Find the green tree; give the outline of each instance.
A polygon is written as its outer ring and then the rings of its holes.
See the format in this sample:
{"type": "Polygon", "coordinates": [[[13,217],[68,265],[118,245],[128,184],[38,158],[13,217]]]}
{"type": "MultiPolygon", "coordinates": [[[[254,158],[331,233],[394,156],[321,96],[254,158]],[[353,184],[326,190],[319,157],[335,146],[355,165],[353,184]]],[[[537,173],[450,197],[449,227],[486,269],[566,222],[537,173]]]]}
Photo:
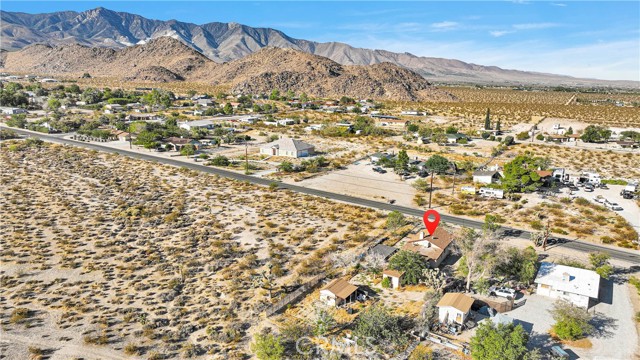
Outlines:
{"type": "Polygon", "coordinates": [[[387,218],[386,224],[386,228],[391,231],[394,231],[406,225],[406,220],[403,214],[397,211],[393,211],[391,212],[390,212],[387,218]]]}
{"type": "Polygon", "coordinates": [[[399,151],[398,155],[396,158],[395,164],[395,168],[396,172],[406,171],[408,169],[409,157],[404,149],[399,151]]]}
{"type": "Polygon", "coordinates": [[[526,131],[525,131],[518,133],[516,136],[517,139],[521,141],[526,140],[530,138],[529,133],[526,131]]]}
{"type": "Polygon", "coordinates": [[[443,174],[449,169],[451,165],[448,159],[440,155],[433,155],[426,161],[425,166],[430,172],[434,172],[438,174],[443,174]]]}
{"type": "Polygon", "coordinates": [[[22,114],[13,114],[15,115],[11,115],[10,119],[6,120],[5,122],[7,126],[18,128],[25,128],[27,125],[26,115],[22,114]]]}
{"type": "Polygon", "coordinates": [[[162,137],[158,134],[152,131],[142,130],[137,136],[134,142],[134,144],[143,146],[144,148],[149,149],[155,148],[159,146],[158,142],[162,137]]]}
{"type": "Polygon", "coordinates": [[[180,153],[181,155],[189,157],[194,155],[196,150],[194,146],[191,144],[186,144],[180,149],[180,153]]]}
{"type": "Polygon", "coordinates": [[[471,349],[471,355],[474,360],[495,360],[499,359],[520,360],[526,359],[527,351],[526,345],[529,339],[528,335],[521,325],[505,324],[495,325],[490,321],[480,323],[475,335],[471,339],[470,345],[471,349]]]}
{"type": "Polygon", "coordinates": [[[458,129],[456,127],[452,126],[448,126],[445,130],[445,133],[448,134],[456,134],[458,133],[458,129]]]}
{"type": "Polygon", "coordinates": [[[496,123],[496,126],[495,130],[497,131],[501,131],[501,123],[499,118],[496,123]]]}
{"type": "Polygon", "coordinates": [[[254,335],[254,341],[250,344],[251,351],[255,354],[258,359],[263,360],[277,360],[284,359],[284,349],[283,342],[280,336],[276,336],[270,333],[263,333],[254,335]]]}
{"type": "Polygon", "coordinates": [[[536,171],[538,166],[543,165],[542,158],[534,158],[526,154],[524,155],[519,155],[510,162],[504,165],[504,176],[501,183],[504,190],[508,192],[534,191],[536,189],[541,186],[540,177],[536,171]]]}
{"type": "Polygon", "coordinates": [[[210,164],[214,166],[219,166],[224,167],[229,166],[230,162],[228,158],[222,155],[218,155],[216,156],[210,160],[210,164]]]}
{"type": "Polygon", "coordinates": [[[538,254],[536,252],[534,248],[529,246],[525,249],[521,250],[515,247],[511,247],[502,252],[498,258],[501,261],[496,265],[495,274],[499,276],[511,277],[515,277],[521,282],[529,284],[534,280],[537,269],[538,254]]]}
{"type": "Polygon", "coordinates": [[[385,307],[378,303],[369,307],[360,314],[356,320],[353,333],[358,339],[358,341],[364,344],[367,339],[373,339],[377,342],[383,345],[400,345],[405,344],[408,340],[408,333],[403,325],[403,317],[395,316],[385,307]]]}
{"type": "Polygon", "coordinates": [[[317,308],[316,311],[314,321],[314,334],[318,336],[324,335],[330,331],[337,323],[333,316],[330,312],[323,308],[317,308]]]}
{"type": "Polygon", "coordinates": [[[553,326],[553,330],[560,339],[565,340],[576,340],[592,333],[594,329],[592,325],[590,325],[591,317],[587,310],[580,307],[575,306],[569,302],[560,300],[554,304],[554,308],[550,311],[553,317],[556,322],[553,326]]]}
{"type": "Polygon", "coordinates": [[[431,188],[430,187],[430,183],[428,180],[422,179],[417,179],[412,185],[416,190],[424,192],[428,192],[431,188]]]}
{"type": "Polygon", "coordinates": [[[582,141],[592,143],[605,141],[611,137],[611,130],[608,129],[601,126],[593,125],[589,125],[585,129],[580,137],[582,141]]]}
{"type": "Polygon", "coordinates": [[[613,274],[613,267],[609,264],[610,256],[608,253],[600,252],[589,253],[589,260],[593,270],[601,276],[602,278],[607,279],[613,274]]]}
{"type": "Polygon", "coordinates": [[[270,100],[279,100],[280,98],[280,91],[277,89],[273,89],[269,97],[270,100]]]}
{"type": "Polygon", "coordinates": [[[389,263],[389,268],[397,271],[404,272],[402,279],[402,284],[418,285],[424,278],[424,270],[428,268],[429,266],[424,257],[418,253],[410,251],[401,250],[390,258],[389,263]]]}
{"type": "Polygon", "coordinates": [[[149,92],[142,96],[141,101],[148,105],[161,105],[166,107],[170,107],[175,97],[173,93],[169,91],[158,89],[154,89],[150,92],[149,92]]]}
{"type": "Polygon", "coordinates": [[[487,109],[487,111],[484,125],[484,129],[487,130],[491,130],[490,110],[491,109],[487,109]]]}
{"type": "Polygon", "coordinates": [[[569,127],[565,134],[568,135],[572,135],[574,132],[572,127],[569,127]]]}
{"type": "Polygon", "coordinates": [[[223,108],[223,112],[228,115],[234,114],[233,113],[233,108],[231,104],[230,103],[226,103],[223,108]]]}
{"type": "Polygon", "coordinates": [[[295,168],[293,163],[292,163],[288,161],[283,161],[277,168],[282,172],[289,173],[293,172],[295,168]]]}
{"type": "Polygon", "coordinates": [[[55,98],[49,98],[47,104],[48,109],[54,111],[58,110],[61,106],[61,103],[59,99],[55,98]]]}
{"type": "Polygon", "coordinates": [[[300,102],[305,103],[309,101],[308,95],[304,92],[300,95],[299,100],[300,98],[300,102]]]}

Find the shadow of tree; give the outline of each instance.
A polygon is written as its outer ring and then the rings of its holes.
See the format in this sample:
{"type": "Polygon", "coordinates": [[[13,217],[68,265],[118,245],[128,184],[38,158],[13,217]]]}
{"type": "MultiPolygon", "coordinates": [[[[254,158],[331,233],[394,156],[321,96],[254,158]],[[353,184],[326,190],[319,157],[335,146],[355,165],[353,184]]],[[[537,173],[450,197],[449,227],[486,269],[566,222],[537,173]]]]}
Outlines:
{"type": "Polygon", "coordinates": [[[600,338],[611,338],[614,334],[613,330],[618,329],[617,321],[619,320],[611,318],[597,312],[589,323],[594,327],[593,337],[600,338]]]}

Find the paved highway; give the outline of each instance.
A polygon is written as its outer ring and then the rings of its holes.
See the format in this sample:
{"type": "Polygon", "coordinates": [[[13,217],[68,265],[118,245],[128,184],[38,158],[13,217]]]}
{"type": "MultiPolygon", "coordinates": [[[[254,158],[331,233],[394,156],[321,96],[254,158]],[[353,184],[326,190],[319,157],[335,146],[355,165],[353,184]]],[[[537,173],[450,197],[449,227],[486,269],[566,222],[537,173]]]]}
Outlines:
{"type": "MultiPolygon", "coordinates": [[[[17,129],[12,129],[18,133],[30,136],[36,136],[47,141],[86,148],[104,152],[116,153],[134,158],[176,166],[218,175],[224,177],[266,186],[272,183],[272,180],[247,175],[218,168],[210,167],[196,163],[191,163],[128,150],[112,148],[95,143],[89,143],[65,139],[60,135],[43,134],[17,129]]],[[[421,218],[425,210],[390,204],[336,193],[313,189],[291,184],[279,183],[279,187],[293,191],[310,195],[317,196],[361,206],[390,211],[398,211],[404,214],[421,218]]],[[[560,239],[562,243],[554,246],[562,246],[566,248],[583,252],[590,252],[599,251],[609,253],[613,259],[621,260],[634,264],[640,265],[640,253],[629,250],[617,249],[581,241],[568,239],[560,239]]],[[[479,221],[472,220],[441,214],[441,221],[457,225],[480,229],[483,223],[479,221]]],[[[524,230],[504,227],[499,230],[505,236],[514,236],[529,239],[531,232],[524,230]]]]}

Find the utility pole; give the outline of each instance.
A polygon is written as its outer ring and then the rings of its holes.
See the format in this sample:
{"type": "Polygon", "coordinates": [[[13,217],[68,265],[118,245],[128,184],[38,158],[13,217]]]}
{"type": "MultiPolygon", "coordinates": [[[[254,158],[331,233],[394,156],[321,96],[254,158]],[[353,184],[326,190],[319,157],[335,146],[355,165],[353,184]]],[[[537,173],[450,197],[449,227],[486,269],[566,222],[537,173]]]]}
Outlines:
{"type": "Polygon", "coordinates": [[[454,195],[455,191],[455,180],[457,171],[457,167],[455,163],[456,162],[452,162],[453,171],[452,175],[453,179],[452,191],[452,195],[454,195]]]}
{"type": "Polygon", "coordinates": [[[430,185],[429,200],[429,208],[430,210],[432,205],[432,201],[433,183],[433,176],[434,172],[432,168],[431,177],[430,185]]]}
{"type": "Polygon", "coordinates": [[[249,174],[249,170],[248,155],[248,141],[245,134],[245,174],[249,174]]]}
{"type": "Polygon", "coordinates": [[[545,230],[544,238],[543,243],[543,251],[546,251],[547,242],[549,237],[549,226],[550,220],[548,220],[547,223],[545,230]]]}

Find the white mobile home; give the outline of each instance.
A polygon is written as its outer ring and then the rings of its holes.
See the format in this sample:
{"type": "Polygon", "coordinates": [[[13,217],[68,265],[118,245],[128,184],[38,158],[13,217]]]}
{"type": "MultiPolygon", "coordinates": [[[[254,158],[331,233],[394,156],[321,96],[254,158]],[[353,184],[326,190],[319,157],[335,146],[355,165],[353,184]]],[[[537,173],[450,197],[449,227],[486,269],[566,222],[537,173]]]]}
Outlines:
{"type": "Polygon", "coordinates": [[[504,198],[504,191],[500,189],[496,189],[484,187],[479,189],[479,194],[484,197],[488,197],[500,199],[504,198]]]}
{"type": "Polygon", "coordinates": [[[600,276],[594,271],[567,266],[557,264],[548,262],[541,262],[535,282],[537,285],[537,292],[539,295],[566,300],[577,306],[588,308],[590,299],[598,300],[600,283],[600,276]]]}

